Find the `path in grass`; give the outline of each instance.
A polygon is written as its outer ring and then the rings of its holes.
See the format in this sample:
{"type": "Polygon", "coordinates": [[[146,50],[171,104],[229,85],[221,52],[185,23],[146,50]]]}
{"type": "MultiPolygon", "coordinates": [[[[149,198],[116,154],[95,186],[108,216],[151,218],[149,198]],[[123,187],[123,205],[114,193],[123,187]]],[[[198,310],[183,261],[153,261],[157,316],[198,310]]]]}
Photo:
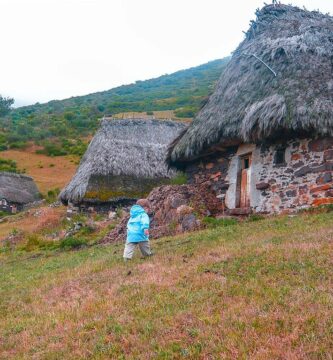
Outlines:
{"type": "Polygon", "coordinates": [[[165,238],[154,242],[155,257],[143,261],[138,256],[130,263],[123,263],[121,257],[123,245],[119,244],[88,248],[72,252],[0,253],[0,358],[11,359],[31,358],[36,359],[291,359],[328,359],[332,357],[333,341],[333,295],[332,290],[333,268],[333,213],[275,218],[208,230],[172,238],[165,238]]]}

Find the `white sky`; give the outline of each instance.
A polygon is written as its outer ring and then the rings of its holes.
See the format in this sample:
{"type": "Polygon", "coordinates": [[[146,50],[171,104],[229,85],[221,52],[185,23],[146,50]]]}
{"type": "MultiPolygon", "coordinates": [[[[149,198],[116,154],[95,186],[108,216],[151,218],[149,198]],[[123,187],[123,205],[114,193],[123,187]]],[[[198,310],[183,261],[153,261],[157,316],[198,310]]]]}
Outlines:
{"type": "MultiPolygon", "coordinates": [[[[200,64],[229,55],[243,38],[242,30],[246,31],[256,9],[263,6],[264,1],[260,0],[17,0],[0,0],[1,17],[0,22],[1,43],[0,72],[0,94],[15,97],[17,105],[48,101],[105,90],[121,85],[158,76],[200,64]]],[[[316,9],[333,14],[333,0],[290,0],[285,2],[312,10],[316,9]]]]}

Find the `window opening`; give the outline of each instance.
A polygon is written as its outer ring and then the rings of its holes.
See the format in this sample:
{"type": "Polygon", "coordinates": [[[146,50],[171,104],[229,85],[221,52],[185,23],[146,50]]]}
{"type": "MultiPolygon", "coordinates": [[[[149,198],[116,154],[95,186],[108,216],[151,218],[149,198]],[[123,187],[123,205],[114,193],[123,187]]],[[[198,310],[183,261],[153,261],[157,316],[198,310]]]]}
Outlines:
{"type": "Polygon", "coordinates": [[[275,161],[274,161],[276,165],[286,164],[285,163],[285,153],[286,149],[284,148],[280,148],[282,149],[277,149],[275,155],[275,161]]]}

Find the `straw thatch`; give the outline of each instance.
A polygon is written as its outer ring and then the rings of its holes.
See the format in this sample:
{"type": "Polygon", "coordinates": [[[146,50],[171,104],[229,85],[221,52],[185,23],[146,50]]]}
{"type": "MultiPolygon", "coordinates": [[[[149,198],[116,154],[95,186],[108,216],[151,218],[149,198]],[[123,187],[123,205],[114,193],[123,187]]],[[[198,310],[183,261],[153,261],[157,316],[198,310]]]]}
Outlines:
{"type": "Polygon", "coordinates": [[[251,25],[244,40],[235,51],[226,69],[219,80],[215,91],[182,138],[170,148],[169,158],[171,162],[190,160],[202,154],[214,144],[236,144],[242,142],[260,142],[274,138],[298,135],[333,136],[333,17],[315,11],[311,12],[287,5],[275,4],[277,5],[267,5],[256,13],[257,19],[251,25]]]}
{"type": "Polygon", "coordinates": [[[127,198],[135,198],[145,194],[162,181],[175,175],[174,170],[169,169],[165,162],[168,144],[187,126],[183,123],[172,121],[133,119],[103,119],[100,128],[95,135],[81,161],[78,169],[72,180],[60,194],[60,198],[65,204],[69,201],[76,203],[83,201],[92,202],[105,202],[127,198]]]}
{"type": "Polygon", "coordinates": [[[31,177],[25,175],[6,172],[0,172],[0,199],[6,199],[8,202],[23,205],[31,203],[40,200],[40,195],[38,189],[36,185],[31,177]]]}

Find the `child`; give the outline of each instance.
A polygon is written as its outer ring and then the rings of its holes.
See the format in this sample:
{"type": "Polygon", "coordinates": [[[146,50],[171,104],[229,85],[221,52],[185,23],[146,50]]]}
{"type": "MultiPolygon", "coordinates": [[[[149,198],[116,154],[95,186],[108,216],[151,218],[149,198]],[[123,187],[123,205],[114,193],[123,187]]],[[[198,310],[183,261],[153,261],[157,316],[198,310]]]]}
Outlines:
{"type": "Polygon", "coordinates": [[[148,256],[152,255],[149,242],[149,226],[150,222],[147,213],[149,210],[149,204],[148,200],[144,199],[140,199],[130,210],[130,218],[127,224],[127,238],[124,251],[123,257],[125,261],[132,259],[133,254],[136,246],[139,245],[140,250],[143,256],[148,256]]]}

